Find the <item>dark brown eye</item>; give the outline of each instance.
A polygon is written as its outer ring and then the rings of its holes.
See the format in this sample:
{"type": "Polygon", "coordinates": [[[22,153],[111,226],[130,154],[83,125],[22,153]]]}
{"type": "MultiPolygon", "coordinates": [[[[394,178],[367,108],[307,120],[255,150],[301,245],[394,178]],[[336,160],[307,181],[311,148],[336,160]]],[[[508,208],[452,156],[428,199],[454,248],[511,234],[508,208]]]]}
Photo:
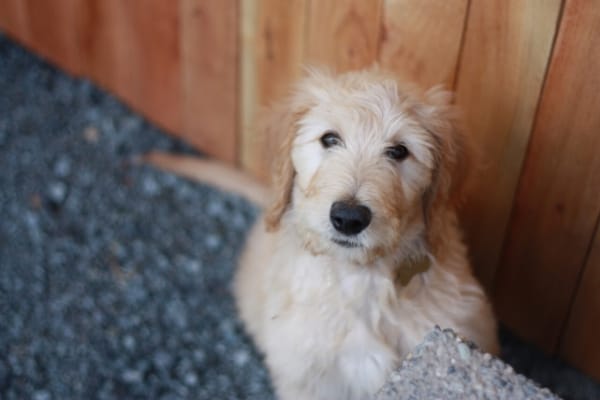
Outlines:
{"type": "Polygon", "coordinates": [[[397,161],[401,161],[407,158],[410,154],[410,153],[408,149],[405,145],[401,144],[398,145],[390,147],[388,147],[385,152],[386,156],[393,160],[397,161]]]}
{"type": "Polygon", "coordinates": [[[333,131],[327,131],[321,136],[320,141],[323,147],[326,148],[339,145],[341,144],[341,139],[338,133],[333,131]]]}

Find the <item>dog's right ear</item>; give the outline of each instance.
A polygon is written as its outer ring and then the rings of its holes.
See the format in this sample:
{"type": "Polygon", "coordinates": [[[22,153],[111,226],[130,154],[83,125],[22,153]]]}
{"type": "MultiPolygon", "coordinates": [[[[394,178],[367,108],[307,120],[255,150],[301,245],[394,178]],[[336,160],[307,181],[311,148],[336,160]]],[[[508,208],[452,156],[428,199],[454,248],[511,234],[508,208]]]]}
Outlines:
{"type": "Polygon", "coordinates": [[[292,162],[291,155],[292,146],[297,134],[298,121],[307,110],[302,108],[299,109],[293,98],[285,102],[278,105],[270,110],[263,128],[263,132],[274,145],[270,147],[275,151],[272,166],[272,175],[271,184],[272,196],[271,203],[267,208],[265,212],[265,223],[268,231],[274,231],[278,229],[283,215],[290,205],[292,197],[292,191],[294,178],[296,173],[292,162]]]}
{"type": "Polygon", "coordinates": [[[309,67],[305,67],[304,76],[296,85],[287,99],[279,103],[269,111],[264,120],[262,131],[266,136],[271,144],[270,149],[274,154],[272,165],[272,177],[271,186],[273,194],[272,204],[265,211],[265,221],[267,230],[273,231],[279,228],[281,219],[291,203],[294,178],[296,173],[291,157],[292,147],[298,133],[299,123],[303,116],[318,102],[320,98],[327,97],[327,88],[333,85],[333,76],[330,70],[309,67]]]}

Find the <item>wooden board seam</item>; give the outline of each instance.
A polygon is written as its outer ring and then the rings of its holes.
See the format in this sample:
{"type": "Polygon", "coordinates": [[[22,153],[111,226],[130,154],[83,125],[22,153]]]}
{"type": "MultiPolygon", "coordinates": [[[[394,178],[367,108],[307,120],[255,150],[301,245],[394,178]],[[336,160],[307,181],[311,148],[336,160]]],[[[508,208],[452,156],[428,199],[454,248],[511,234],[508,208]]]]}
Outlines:
{"type": "Polygon", "coordinates": [[[585,254],[583,266],[579,270],[574,289],[570,296],[568,310],[559,332],[559,336],[552,354],[558,354],[562,345],[572,314],[576,299],[581,286],[584,274],[587,267],[592,268],[592,266],[588,265],[588,261],[591,255],[595,241],[595,236],[600,234],[600,212],[596,218],[595,226],[593,231],[595,234],[591,235],[585,254]]]}
{"type": "Polygon", "coordinates": [[[511,208],[506,226],[504,230],[502,244],[500,253],[495,265],[491,281],[493,286],[491,293],[495,293],[495,285],[496,279],[503,256],[508,246],[508,238],[510,223],[514,217],[516,200],[518,195],[518,189],[522,183],[524,171],[523,166],[529,155],[531,150],[531,144],[532,134],[535,130],[539,121],[538,117],[542,100],[544,96],[546,89],[547,80],[553,58],[555,52],[557,39],[559,34],[563,18],[563,14],[565,7],[565,0],[561,0],[561,2],[556,22],[556,26],[553,36],[547,63],[545,67],[544,73],[533,117],[533,122],[530,129],[526,147],[516,187],[512,197],[511,208]]]}
{"type": "MultiPolygon", "coordinates": [[[[466,39],[466,35],[468,27],[471,5],[472,0],[468,0],[467,3],[464,18],[463,25],[457,57],[457,64],[456,62],[454,77],[451,90],[456,94],[461,67],[462,67],[463,55],[466,39]]],[[[453,101],[453,103],[456,103],[456,96],[453,101]]]]}

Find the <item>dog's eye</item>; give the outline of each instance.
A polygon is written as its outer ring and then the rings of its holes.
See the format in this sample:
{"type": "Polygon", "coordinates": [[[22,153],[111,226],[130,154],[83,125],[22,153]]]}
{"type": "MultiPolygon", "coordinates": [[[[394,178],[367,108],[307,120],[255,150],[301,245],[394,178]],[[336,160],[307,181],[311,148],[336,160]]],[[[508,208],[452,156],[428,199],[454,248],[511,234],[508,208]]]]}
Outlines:
{"type": "Polygon", "coordinates": [[[397,161],[401,161],[407,158],[410,154],[410,153],[408,149],[405,145],[401,144],[395,146],[389,147],[385,150],[385,155],[391,159],[397,161]]]}
{"type": "Polygon", "coordinates": [[[339,145],[341,144],[341,139],[338,133],[333,131],[327,131],[321,136],[320,141],[323,147],[326,148],[339,145]]]}

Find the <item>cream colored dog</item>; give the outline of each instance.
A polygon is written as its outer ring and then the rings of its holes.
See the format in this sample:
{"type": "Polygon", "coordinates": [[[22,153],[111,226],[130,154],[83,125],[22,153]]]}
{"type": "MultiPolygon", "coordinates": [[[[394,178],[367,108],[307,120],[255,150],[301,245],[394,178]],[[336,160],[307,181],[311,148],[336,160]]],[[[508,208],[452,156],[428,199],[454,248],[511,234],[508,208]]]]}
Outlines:
{"type": "MultiPolygon", "coordinates": [[[[494,316],[481,288],[472,275],[454,210],[469,168],[466,140],[456,128],[449,93],[436,89],[421,97],[400,89],[395,81],[376,71],[354,72],[337,76],[314,71],[298,85],[292,95],[273,112],[267,128],[269,136],[281,136],[282,144],[274,167],[274,200],[250,234],[234,283],[236,301],[243,322],[265,357],[280,400],[337,400],[368,399],[382,386],[391,370],[435,325],[452,329],[490,353],[498,350],[494,316]]],[[[218,169],[200,177],[234,190],[241,184],[220,182],[218,169]]]]}

